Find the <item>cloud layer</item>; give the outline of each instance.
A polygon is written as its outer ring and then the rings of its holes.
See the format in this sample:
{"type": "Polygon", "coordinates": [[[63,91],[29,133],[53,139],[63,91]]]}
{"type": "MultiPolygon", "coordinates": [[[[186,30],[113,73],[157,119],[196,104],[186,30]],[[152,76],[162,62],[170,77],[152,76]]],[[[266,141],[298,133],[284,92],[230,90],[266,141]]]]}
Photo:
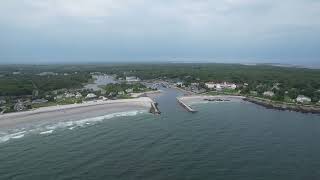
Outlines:
{"type": "Polygon", "coordinates": [[[71,58],[76,59],[82,57],[108,58],[121,57],[129,58],[133,56],[137,58],[142,57],[189,57],[198,58],[281,59],[310,59],[314,61],[320,57],[315,47],[320,44],[320,1],[314,0],[185,0],[157,0],[153,1],[141,0],[5,0],[0,2],[0,38],[4,40],[0,44],[2,59],[9,58],[17,59],[22,57],[54,59],[71,58]]]}

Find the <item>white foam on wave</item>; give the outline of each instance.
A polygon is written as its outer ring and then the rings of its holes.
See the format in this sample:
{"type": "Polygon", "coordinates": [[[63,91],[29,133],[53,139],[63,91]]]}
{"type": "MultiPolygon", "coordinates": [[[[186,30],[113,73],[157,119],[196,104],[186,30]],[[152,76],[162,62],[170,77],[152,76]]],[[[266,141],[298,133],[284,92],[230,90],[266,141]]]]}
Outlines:
{"type": "Polygon", "coordinates": [[[44,135],[53,133],[53,130],[47,130],[49,131],[44,131],[39,133],[40,135],[44,135]]]}
{"type": "Polygon", "coordinates": [[[8,132],[0,132],[0,143],[6,142],[7,141],[11,139],[18,139],[23,137],[28,133],[36,133],[41,135],[45,135],[50,134],[54,132],[54,130],[62,128],[67,128],[70,130],[72,130],[77,127],[84,127],[89,125],[93,125],[104,120],[111,119],[116,117],[135,116],[142,113],[144,113],[147,111],[128,111],[126,112],[122,112],[109,114],[101,116],[79,120],[70,121],[58,122],[59,123],[44,126],[35,128],[28,130],[24,129],[16,130],[12,133],[8,132]]]}
{"type": "Polygon", "coordinates": [[[26,132],[27,131],[20,131],[22,132],[8,133],[10,134],[5,133],[1,133],[0,139],[0,143],[5,142],[11,139],[18,139],[24,137],[24,136],[26,132]]]}

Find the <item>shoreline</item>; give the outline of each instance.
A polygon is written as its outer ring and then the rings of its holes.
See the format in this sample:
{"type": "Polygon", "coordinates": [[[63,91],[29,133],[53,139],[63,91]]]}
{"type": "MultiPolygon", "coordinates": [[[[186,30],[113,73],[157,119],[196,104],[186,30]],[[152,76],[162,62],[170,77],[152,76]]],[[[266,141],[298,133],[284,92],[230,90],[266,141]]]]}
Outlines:
{"type": "Polygon", "coordinates": [[[284,111],[293,111],[303,113],[305,113],[320,114],[320,107],[301,105],[289,104],[277,102],[259,99],[252,97],[247,97],[242,100],[249,102],[250,102],[254,104],[262,106],[268,109],[272,109],[284,111]]]}
{"type": "Polygon", "coordinates": [[[241,96],[231,95],[192,95],[190,96],[184,96],[180,97],[180,100],[189,105],[202,103],[208,101],[204,99],[223,99],[232,101],[237,100],[241,100],[255,104],[264,107],[268,109],[271,109],[283,111],[292,111],[296,112],[305,113],[320,114],[320,106],[311,106],[301,105],[289,104],[271,101],[272,100],[263,100],[252,97],[241,96]]]}
{"type": "Polygon", "coordinates": [[[147,97],[138,97],[140,98],[130,99],[111,100],[105,101],[92,101],[84,103],[79,104],[61,105],[55,106],[43,107],[36,109],[27,111],[10,113],[0,115],[0,129],[14,128],[19,127],[23,127],[35,123],[58,122],[78,120],[100,116],[113,113],[132,111],[142,111],[149,112],[154,102],[151,98],[147,97]]]}

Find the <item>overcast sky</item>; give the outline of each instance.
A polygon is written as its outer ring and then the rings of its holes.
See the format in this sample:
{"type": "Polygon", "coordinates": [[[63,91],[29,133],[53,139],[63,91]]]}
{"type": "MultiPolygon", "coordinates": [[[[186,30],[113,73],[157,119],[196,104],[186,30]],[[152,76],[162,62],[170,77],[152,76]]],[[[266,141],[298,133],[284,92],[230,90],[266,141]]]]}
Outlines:
{"type": "Polygon", "coordinates": [[[29,0],[0,0],[0,63],[31,63],[94,62],[137,61],[187,61],[236,62],[264,62],[298,64],[320,64],[320,0],[151,0],[29,0]]]}

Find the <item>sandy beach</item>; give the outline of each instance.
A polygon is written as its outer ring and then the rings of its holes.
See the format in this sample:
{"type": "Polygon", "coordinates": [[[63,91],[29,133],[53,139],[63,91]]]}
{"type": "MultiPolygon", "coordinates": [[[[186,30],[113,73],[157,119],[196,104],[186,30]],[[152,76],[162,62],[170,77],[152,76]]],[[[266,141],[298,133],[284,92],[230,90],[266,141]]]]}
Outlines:
{"type": "Polygon", "coordinates": [[[192,96],[187,96],[179,97],[180,100],[189,105],[205,102],[209,102],[207,101],[204,100],[206,99],[221,99],[233,101],[238,101],[243,99],[246,97],[240,96],[223,95],[210,96],[212,95],[190,95],[192,96]]]}
{"type": "Polygon", "coordinates": [[[139,98],[131,99],[127,99],[100,101],[92,101],[84,103],[78,104],[65,105],[46,107],[28,111],[11,113],[0,115],[0,129],[25,127],[30,124],[39,123],[45,123],[49,121],[56,121],[54,122],[79,120],[89,118],[106,115],[112,113],[132,111],[148,111],[150,108],[153,100],[148,97],[141,97],[139,98]]]}

